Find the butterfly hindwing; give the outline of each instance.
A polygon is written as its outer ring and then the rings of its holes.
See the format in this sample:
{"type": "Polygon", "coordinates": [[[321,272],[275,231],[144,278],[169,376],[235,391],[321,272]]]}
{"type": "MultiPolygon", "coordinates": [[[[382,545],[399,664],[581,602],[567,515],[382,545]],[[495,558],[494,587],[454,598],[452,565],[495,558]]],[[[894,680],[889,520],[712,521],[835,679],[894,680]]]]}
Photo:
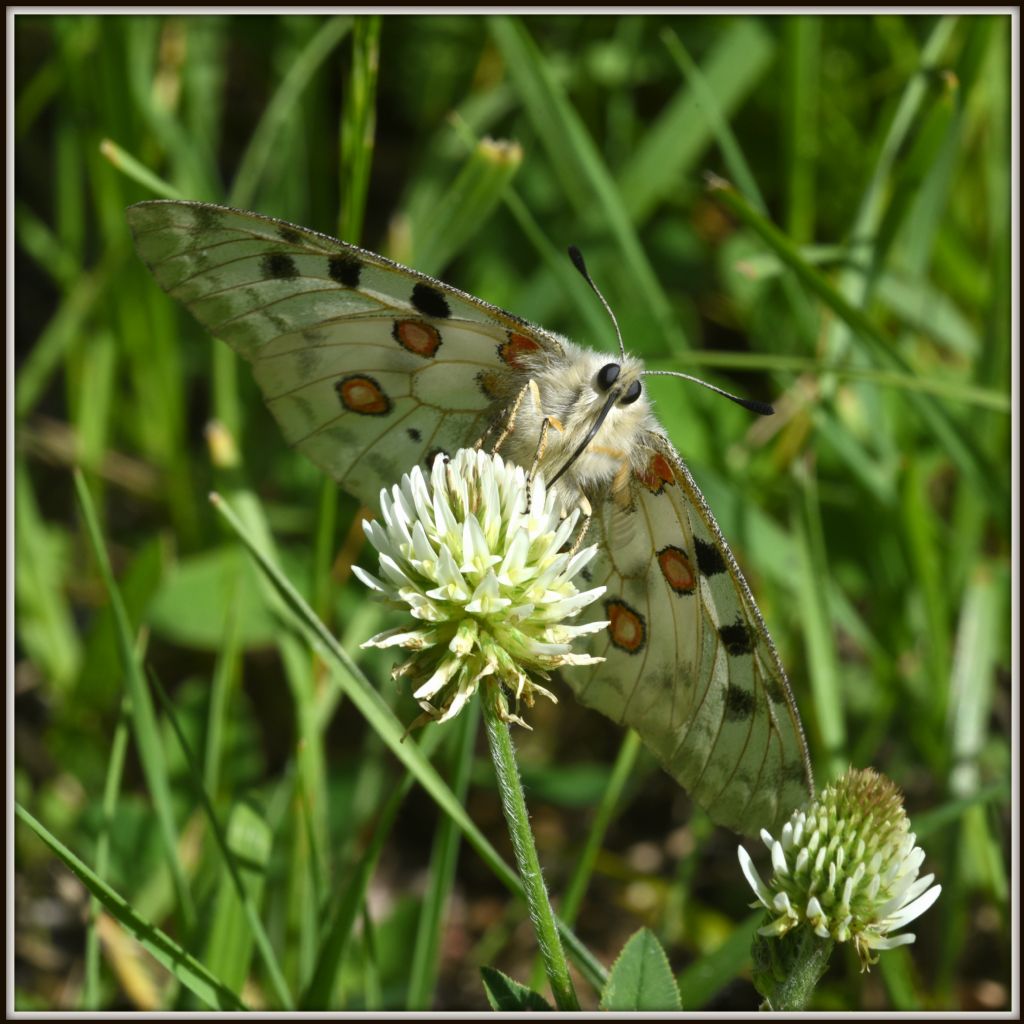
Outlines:
{"type": "Polygon", "coordinates": [[[591,652],[606,658],[602,664],[566,671],[566,678],[581,702],[635,729],[663,765],[719,823],[745,833],[773,826],[807,798],[810,787],[810,772],[802,730],[786,676],[744,580],[693,479],[669,443],[658,434],[647,435],[647,470],[636,473],[628,493],[610,494],[594,509],[599,555],[592,568],[590,585],[606,585],[607,593],[588,618],[609,620],[609,628],[594,637],[591,652]]]}
{"type": "Polygon", "coordinates": [[[483,433],[500,391],[494,383],[517,344],[540,348],[553,343],[549,336],[516,317],[463,292],[371,253],[293,224],[209,204],[155,200],[132,206],[127,213],[138,251],[165,290],[184,304],[211,333],[221,338],[253,364],[255,377],[287,440],[367,504],[413,464],[471,443],[483,433]]]}

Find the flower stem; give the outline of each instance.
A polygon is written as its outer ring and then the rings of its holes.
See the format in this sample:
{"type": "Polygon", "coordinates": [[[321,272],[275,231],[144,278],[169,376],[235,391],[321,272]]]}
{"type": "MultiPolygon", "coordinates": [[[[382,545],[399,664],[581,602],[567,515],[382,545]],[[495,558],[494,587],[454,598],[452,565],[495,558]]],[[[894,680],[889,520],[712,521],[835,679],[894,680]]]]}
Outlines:
{"type": "Polygon", "coordinates": [[[498,786],[519,872],[526,895],[529,914],[535,930],[554,999],[559,1010],[576,1011],[580,1009],[542,876],[508,725],[504,718],[504,700],[499,683],[490,683],[481,695],[488,741],[494,763],[498,786]]]}
{"type": "Polygon", "coordinates": [[[803,1011],[827,967],[834,944],[833,939],[820,939],[806,924],[789,932],[780,938],[757,935],[753,943],[754,977],[755,985],[766,1000],[760,1009],[780,1012],[803,1011]]]}

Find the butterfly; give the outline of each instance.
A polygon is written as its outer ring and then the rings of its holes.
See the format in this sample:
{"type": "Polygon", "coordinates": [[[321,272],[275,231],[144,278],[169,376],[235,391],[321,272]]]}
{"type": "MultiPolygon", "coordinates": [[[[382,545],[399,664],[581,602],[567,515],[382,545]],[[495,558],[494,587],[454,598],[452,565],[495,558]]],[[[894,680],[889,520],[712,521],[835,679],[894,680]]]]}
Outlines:
{"type": "Polygon", "coordinates": [[[587,570],[588,585],[608,588],[588,617],[609,624],[592,638],[591,653],[606,659],[597,665],[566,669],[565,679],[580,702],[633,729],[661,764],[718,823],[744,833],[775,827],[814,792],[810,762],[797,708],[783,666],[743,575],[695,481],[653,415],[642,384],[643,364],[622,351],[619,360],[583,348],[480,299],[371,252],[280,220],[205,203],[161,200],[132,205],[126,212],[138,253],[164,289],[251,364],[256,381],[288,441],[368,506],[408,468],[490,437],[506,459],[543,473],[568,507],[578,504],[592,512],[591,533],[600,550],[587,570]]]}

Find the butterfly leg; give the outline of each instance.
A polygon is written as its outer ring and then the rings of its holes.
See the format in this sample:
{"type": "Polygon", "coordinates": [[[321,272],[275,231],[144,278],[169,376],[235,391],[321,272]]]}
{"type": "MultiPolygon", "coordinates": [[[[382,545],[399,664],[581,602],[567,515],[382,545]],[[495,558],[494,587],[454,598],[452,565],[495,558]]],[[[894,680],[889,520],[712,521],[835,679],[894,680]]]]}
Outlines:
{"type": "MultiPolygon", "coordinates": [[[[509,410],[504,427],[491,450],[493,454],[497,454],[502,445],[514,429],[516,416],[524,398],[532,385],[535,390],[537,385],[531,379],[521,389],[514,400],[509,410]]],[[[474,447],[480,448],[487,435],[486,433],[477,441],[474,447]]]]}
{"type": "Polygon", "coordinates": [[[541,406],[540,393],[535,381],[531,380],[528,384],[530,388],[535,408],[541,418],[541,428],[536,451],[527,476],[528,489],[526,511],[529,512],[532,495],[531,485],[546,451],[549,431],[552,427],[560,432],[564,431],[564,426],[558,418],[550,415],[544,415],[541,406]]]}
{"type": "Polygon", "coordinates": [[[592,520],[592,509],[589,502],[585,496],[581,495],[581,510],[583,513],[583,522],[571,547],[569,553],[570,559],[574,556],[582,545],[587,534],[592,520]]]}

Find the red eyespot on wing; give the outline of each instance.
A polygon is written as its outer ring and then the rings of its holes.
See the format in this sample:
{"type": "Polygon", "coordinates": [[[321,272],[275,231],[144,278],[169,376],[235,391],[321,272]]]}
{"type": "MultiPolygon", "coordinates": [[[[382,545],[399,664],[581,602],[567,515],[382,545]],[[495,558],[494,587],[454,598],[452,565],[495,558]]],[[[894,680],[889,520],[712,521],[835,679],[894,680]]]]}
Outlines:
{"type": "Polygon", "coordinates": [[[660,494],[666,485],[674,483],[674,475],[672,467],[667,458],[659,452],[652,452],[650,456],[646,470],[635,473],[637,480],[644,486],[653,493],[660,494]]]}
{"type": "Polygon", "coordinates": [[[611,600],[605,602],[605,610],[610,622],[607,628],[612,642],[615,646],[632,654],[638,653],[646,644],[646,630],[642,617],[622,601],[611,600]]]}
{"type": "Polygon", "coordinates": [[[537,341],[519,333],[509,332],[507,341],[498,348],[499,357],[507,364],[516,368],[521,368],[520,358],[525,354],[537,351],[541,347],[537,341]]]}
{"type": "Polygon", "coordinates": [[[406,350],[416,355],[426,358],[432,358],[436,353],[442,342],[439,330],[435,326],[420,320],[409,319],[394,321],[392,333],[393,338],[406,350]]]}
{"type": "Polygon", "coordinates": [[[657,560],[663,576],[672,590],[679,594],[691,594],[695,587],[695,575],[693,566],[689,558],[682,549],[674,546],[668,546],[658,551],[657,560]]]}
{"type": "Polygon", "coordinates": [[[392,402],[373,378],[365,375],[350,375],[337,382],[334,387],[343,406],[350,411],[365,415],[386,415],[391,411],[392,402]]]}

